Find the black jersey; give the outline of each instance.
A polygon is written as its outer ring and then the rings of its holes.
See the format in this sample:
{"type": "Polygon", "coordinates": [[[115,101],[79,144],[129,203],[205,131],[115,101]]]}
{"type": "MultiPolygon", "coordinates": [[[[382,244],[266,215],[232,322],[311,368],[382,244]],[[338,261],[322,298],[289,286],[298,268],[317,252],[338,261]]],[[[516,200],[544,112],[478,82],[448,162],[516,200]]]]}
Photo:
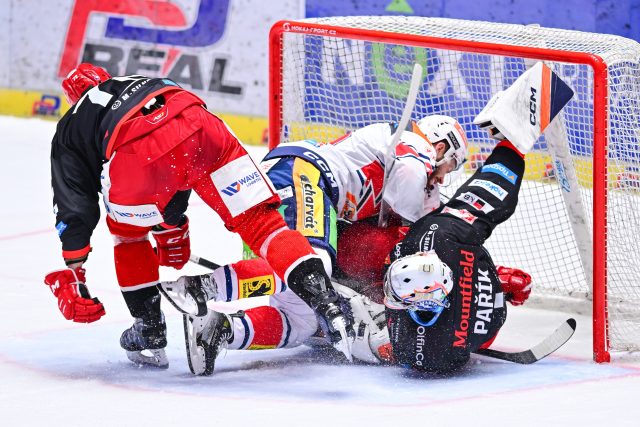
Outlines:
{"type": "Polygon", "coordinates": [[[58,123],[51,147],[51,166],[54,212],[56,216],[56,227],[63,245],[63,251],[75,251],[88,247],[91,235],[99,219],[98,194],[101,190],[100,176],[103,164],[110,158],[123,123],[142,110],[145,105],[154,98],[173,91],[184,91],[176,83],[168,79],[152,78],[137,75],[112,78],[86,91],[78,101],[62,118],[58,123]]]}
{"type": "Polygon", "coordinates": [[[405,310],[386,310],[394,357],[400,364],[423,370],[447,371],[464,365],[468,360],[470,354],[496,335],[506,318],[506,310],[501,286],[494,263],[486,249],[482,246],[497,224],[503,222],[514,212],[524,169],[524,160],[509,147],[498,146],[482,167],[460,188],[446,205],[419,220],[411,226],[406,238],[395,247],[391,254],[391,260],[421,252],[434,250],[442,261],[453,271],[454,286],[449,296],[450,307],[444,310],[435,324],[429,327],[419,325],[412,320],[405,310]]]}

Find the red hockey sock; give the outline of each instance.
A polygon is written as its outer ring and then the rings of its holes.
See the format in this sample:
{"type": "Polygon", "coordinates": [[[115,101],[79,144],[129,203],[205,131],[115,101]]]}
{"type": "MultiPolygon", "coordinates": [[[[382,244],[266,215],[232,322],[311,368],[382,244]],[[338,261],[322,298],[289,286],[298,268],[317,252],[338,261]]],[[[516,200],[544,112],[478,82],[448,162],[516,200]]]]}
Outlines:
{"type": "Polygon", "coordinates": [[[114,247],[114,254],[116,273],[119,284],[123,291],[132,290],[150,286],[155,286],[159,278],[159,266],[157,257],[149,241],[144,240],[140,241],[127,243],[122,243],[114,247]]]}
{"type": "Polygon", "coordinates": [[[234,339],[230,346],[233,349],[248,349],[253,350],[270,349],[287,346],[288,338],[291,329],[286,321],[286,316],[274,307],[263,306],[250,309],[246,311],[244,316],[238,319],[234,319],[234,339]],[[239,320],[243,326],[235,325],[239,320]]]}
{"type": "Polygon", "coordinates": [[[260,258],[241,261],[233,264],[229,268],[225,268],[226,300],[234,300],[238,299],[269,295],[282,292],[284,290],[283,282],[275,275],[274,271],[266,261],[260,258]]]}

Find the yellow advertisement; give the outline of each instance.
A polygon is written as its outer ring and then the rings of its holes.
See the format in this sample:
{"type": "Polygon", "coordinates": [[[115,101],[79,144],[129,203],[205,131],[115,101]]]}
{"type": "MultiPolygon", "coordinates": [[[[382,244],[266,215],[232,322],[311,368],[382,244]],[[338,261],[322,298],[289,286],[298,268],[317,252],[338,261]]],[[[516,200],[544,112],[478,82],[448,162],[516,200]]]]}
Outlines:
{"type": "Polygon", "coordinates": [[[293,171],[297,208],[297,229],[304,237],[315,237],[322,238],[324,235],[324,204],[323,193],[321,189],[317,184],[320,177],[320,171],[311,164],[301,159],[296,159],[294,163],[293,171]]]}
{"type": "Polygon", "coordinates": [[[244,280],[239,280],[239,298],[247,298],[268,295],[273,295],[275,291],[275,284],[273,275],[266,275],[264,276],[259,276],[244,280]]]}

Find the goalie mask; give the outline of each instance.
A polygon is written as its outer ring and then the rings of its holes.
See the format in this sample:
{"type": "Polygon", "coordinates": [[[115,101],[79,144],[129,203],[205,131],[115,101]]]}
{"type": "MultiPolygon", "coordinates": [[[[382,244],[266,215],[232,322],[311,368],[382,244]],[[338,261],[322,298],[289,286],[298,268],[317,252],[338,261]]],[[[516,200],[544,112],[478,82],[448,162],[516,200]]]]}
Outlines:
{"type": "Polygon", "coordinates": [[[62,83],[62,88],[67,100],[70,105],[74,105],[80,98],[85,91],[90,88],[96,86],[105,81],[110,79],[111,77],[107,71],[100,67],[87,63],[81,63],[69,73],[62,83]]]}
{"type": "Polygon", "coordinates": [[[452,273],[449,267],[441,261],[435,251],[428,251],[400,258],[393,262],[386,273],[384,282],[385,306],[394,310],[407,310],[411,318],[420,325],[427,327],[434,324],[444,309],[450,307],[448,296],[453,287],[453,280],[452,273]]]}
{"type": "Polygon", "coordinates": [[[468,143],[465,133],[460,124],[452,117],[441,115],[432,115],[424,117],[416,123],[417,127],[426,138],[430,142],[434,145],[440,142],[444,142],[449,146],[442,159],[436,162],[437,167],[451,159],[455,160],[456,169],[460,168],[466,159],[468,143]]]}

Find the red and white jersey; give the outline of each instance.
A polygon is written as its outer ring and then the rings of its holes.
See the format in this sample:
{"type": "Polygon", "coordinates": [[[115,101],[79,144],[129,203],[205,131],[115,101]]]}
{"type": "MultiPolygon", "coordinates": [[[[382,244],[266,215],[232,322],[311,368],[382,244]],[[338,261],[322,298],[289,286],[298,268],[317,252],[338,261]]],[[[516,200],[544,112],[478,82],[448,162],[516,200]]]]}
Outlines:
{"type": "MultiPolygon", "coordinates": [[[[361,220],[379,214],[385,170],[384,164],[391,165],[392,160],[389,156],[389,145],[392,139],[392,126],[387,123],[379,123],[364,127],[326,144],[315,144],[310,141],[297,142],[292,144],[304,144],[319,155],[327,162],[339,189],[339,196],[337,208],[339,217],[351,221],[361,220]]],[[[437,188],[427,192],[427,180],[435,166],[436,152],[432,145],[423,138],[412,132],[404,131],[396,149],[396,160],[393,165],[384,194],[384,199],[397,214],[412,222],[439,207],[439,192],[437,188]]]]}

